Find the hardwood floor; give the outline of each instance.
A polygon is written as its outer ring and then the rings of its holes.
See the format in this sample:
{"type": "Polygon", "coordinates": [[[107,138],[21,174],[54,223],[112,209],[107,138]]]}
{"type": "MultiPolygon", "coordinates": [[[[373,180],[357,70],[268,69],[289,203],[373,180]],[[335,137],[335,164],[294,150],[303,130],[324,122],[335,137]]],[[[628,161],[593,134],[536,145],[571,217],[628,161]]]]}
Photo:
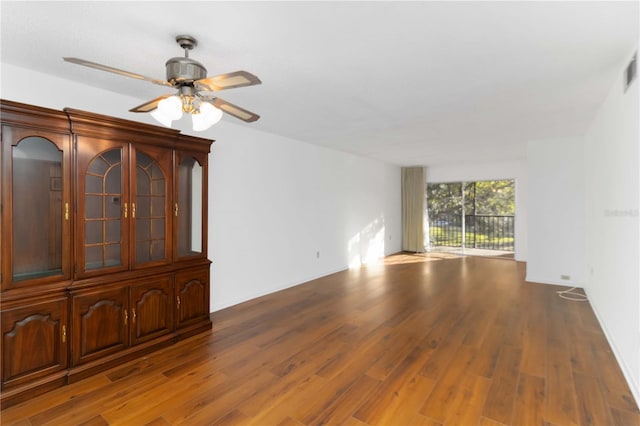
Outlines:
{"type": "Polygon", "coordinates": [[[508,260],[434,255],[397,255],[386,258],[384,263],[338,273],[214,313],[212,333],[197,336],[153,354],[2,411],[2,425],[104,425],[108,424],[149,425],[183,424],[188,425],[319,425],[324,424],[365,425],[640,425],[640,414],[612,353],[588,303],[567,301],[556,296],[557,287],[524,282],[524,264],[508,260]]]}

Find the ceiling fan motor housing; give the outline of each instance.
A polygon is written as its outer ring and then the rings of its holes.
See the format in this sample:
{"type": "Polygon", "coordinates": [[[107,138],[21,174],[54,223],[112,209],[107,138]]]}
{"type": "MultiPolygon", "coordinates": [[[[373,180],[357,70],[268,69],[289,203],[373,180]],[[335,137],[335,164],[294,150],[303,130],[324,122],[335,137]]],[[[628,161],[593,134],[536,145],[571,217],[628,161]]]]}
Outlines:
{"type": "Polygon", "coordinates": [[[199,62],[186,57],[177,57],[169,59],[166,63],[166,77],[167,81],[173,84],[189,83],[198,80],[206,78],[207,74],[206,68],[199,62]]]}

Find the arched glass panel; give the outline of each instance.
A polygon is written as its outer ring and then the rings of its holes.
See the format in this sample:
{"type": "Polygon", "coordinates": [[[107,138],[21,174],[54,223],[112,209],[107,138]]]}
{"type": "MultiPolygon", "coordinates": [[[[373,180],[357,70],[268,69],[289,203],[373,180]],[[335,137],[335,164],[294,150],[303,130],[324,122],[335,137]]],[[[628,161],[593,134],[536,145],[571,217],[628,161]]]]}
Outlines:
{"type": "Polygon", "coordinates": [[[12,260],[13,282],[62,274],[62,247],[63,211],[62,152],[50,141],[41,137],[27,137],[12,149],[12,189],[13,199],[12,205],[13,235],[12,260]]]}
{"type": "Polygon", "coordinates": [[[136,202],[135,206],[136,252],[136,264],[165,259],[166,223],[166,180],[163,172],[155,161],[143,153],[138,151],[136,155],[136,202]]]}
{"type": "Polygon", "coordinates": [[[113,149],[104,152],[95,157],[91,162],[85,176],[85,269],[90,270],[121,265],[122,235],[121,229],[122,225],[122,176],[121,149],[113,149]]]}

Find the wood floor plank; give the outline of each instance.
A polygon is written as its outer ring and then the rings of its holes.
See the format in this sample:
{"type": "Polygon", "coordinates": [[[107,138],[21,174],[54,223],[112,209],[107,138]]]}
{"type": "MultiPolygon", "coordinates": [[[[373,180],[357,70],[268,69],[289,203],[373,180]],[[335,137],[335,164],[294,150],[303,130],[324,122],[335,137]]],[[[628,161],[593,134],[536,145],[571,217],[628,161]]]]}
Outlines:
{"type": "Polygon", "coordinates": [[[411,425],[415,423],[417,419],[425,418],[419,422],[427,422],[427,418],[419,414],[419,411],[432,390],[434,385],[434,381],[421,375],[417,375],[405,383],[395,392],[387,395],[385,402],[375,406],[375,411],[371,414],[367,414],[367,423],[373,425],[390,425],[394,424],[405,425],[411,425]]]}
{"type": "Polygon", "coordinates": [[[524,374],[520,374],[517,394],[514,406],[514,412],[511,424],[517,425],[538,426],[536,425],[545,426],[544,414],[545,404],[545,382],[543,378],[524,374]]]}
{"type": "Polygon", "coordinates": [[[478,424],[478,426],[505,426],[505,424],[496,421],[485,417],[480,417],[478,424]]]}
{"type": "Polygon", "coordinates": [[[443,375],[436,383],[425,403],[419,413],[440,422],[445,422],[459,393],[465,391],[462,387],[462,378],[469,372],[469,367],[473,361],[477,353],[477,348],[461,345],[456,352],[449,366],[443,375]]]}
{"type": "Polygon", "coordinates": [[[361,268],[340,272],[213,313],[213,330],[78,382],[1,411],[2,425],[57,425],[98,424],[129,425],[230,424],[299,426],[308,424],[381,425],[536,425],[638,425],[640,413],[588,302],[561,301],[556,294],[558,287],[525,282],[525,264],[512,261],[430,254],[401,254],[361,268]]]}
{"type": "Polygon", "coordinates": [[[384,423],[384,421],[398,421],[394,416],[397,411],[401,410],[411,415],[418,412],[433,387],[435,381],[418,375],[420,368],[429,358],[431,352],[419,346],[411,351],[397,366],[390,375],[382,382],[377,387],[355,413],[354,417],[367,423],[384,423]],[[416,406],[419,402],[420,406],[416,406]]]}
{"type": "MultiPolygon", "coordinates": [[[[286,418],[281,421],[282,422],[277,423],[277,426],[304,426],[304,425],[296,420],[291,418],[292,417],[286,417],[286,418]]],[[[255,424],[260,424],[258,423],[252,423],[255,424]]]]}
{"type": "Polygon", "coordinates": [[[235,426],[249,423],[250,417],[245,414],[239,410],[235,409],[224,416],[213,422],[209,423],[210,426],[235,426]]]}
{"type": "Polygon", "coordinates": [[[640,426],[640,412],[633,412],[613,407],[610,411],[611,413],[613,424],[615,426],[640,426]]]}
{"type": "Polygon", "coordinates": [[[575,386],[581,425],[593,426],[600,425],[608,425],[613,423],[606,401],[602,393],[599,379],[577,373],[574,376],[575,386]]]}
{"type": "Polygon", "coordinates": [[[545,419],[551,423],[570,426],[578,424],[578,416],[575,398],[573,376],[570,362],[567,356],[563,353],[555,353],[551,349],[548,357],[547,388],[545,414],[545,419]]]}
{"type": "Polygon", "coordinates": [[[530,375],[542,378],[545,376],[546,362],[546,356],[545,356],[547,345],[546,332],[547,324],[546,313],[544,307],[544,300],[540,300],[548,295],[541,294],[542,297],[534,298],[532,302],[522,314],[527,316],[527,320],[523,344],[522,361],[520,368],[521,372],[530,375]]]}
{"type": "Polygon", "coordinates": [[[314,418],[307,424],[311,426],[330,425],[338,425],[344,423],[348,418],[352,417],[353,414],[362,403],[377,388],[380,383],[379,381],[365,374],[360,377],[348,390],[331,402],[318,416],[314,418]]]}
{"type": "Polygon", "coordinates": [[[491,381],[490,379],[472,374],[467,374],[462,380],[459,391],[455,400],[451,405],[445,424],[456,425],[474,425],[478,423],[483,409],[490,385],[491,381]]]}
{"type": "Polygon", "coordinates": [[[546,397],[545,420],[553,424],[571,426],[579,424],[574,388],[573,373],[571,361],[571,352],[569,346],[569,332],[564,321],[563,308],[569,303],[576,303],[559,297],[552,297],[548,303],[547,340],[546,363],[547,368],[546,375],[546,397]]]}
{"type": "Polygon", "coordinates": [[[142,393],[136,394],[127,399],[124,403],[103,411],[103,416],[112,424],[144,424],[158,417],[158,413],[163,412],[166,406],[170,406],[183,394],[202,392],[206,389],[223,383],[229,379],[222,371],[216,371],[213,367],[213,363],[209,362],[201,365],[180,377],[175,377],[170,388],[161,387],[142,393]]]}
{"type": "Polygon", "coordinates": [[[49,406],[42,410],[29,416],[30,421],[32,425],[43,425],[52,422],[59,424],[77,424],[90,419],[98,414],[102,415],[106,409],[123,402],[129,397],[137,392],[143,393],[156,388],[167,382],[166,378],[159,374],[148,375],[142,377],[132,376],[106,386],[97,388],[88,393],[55,406],[49,406]],[[77,407],[84,407],[79,411],[77,407]]]}
{"type": "Polygon", "coordinates": [[[73,400],[83,400],[83,396],[91,393],[99,389],[103,389],[111,383],[107,377],[103,374],[99,374],[88,378],[82,381],[82,386],[67,386],[57,389],[46,394],[46,398],[39,398],[33,399],[4,410],[0,412],[0,418],[3,424],[18,424],[22,421],[26,421],[30,424],[26,419],[47,409],[68,403],[73,400]]]}
{"type": "Polygon", "coordinates": [[[78,426],[107,426],[110,424],[100,415],[98,415],[84,422],[78,424],[78,426]]]}
{"type": "Polygon", "coordinates": [[[170,426],[170,423],[166,421],[167,420],[161,417],[158,417],[145,424],[145,426],[170,426]]]}
{"type": "Polygon", "coordinates": [[[280,365],[268,370],[280,379],[263,392],[256,393],[242,402],[239,407],[243,412],[249,415],[254,416],[267,407],[280,396],[285,394],[295,388],[297,384],[306,378],[313,376],[317,370],[335,355],[336,351],[340,350],[340,346],[323,344],[319,346],[313,346],[315,350],[307,354],[296,353],[296,358],[290,358],[283,361],[284,365],[292,367],[284,369],[280,365]]]}
{"type": "Polygon", "coordinates": [[[268,405],[263,406],[260,412],[251,417],[251,423],[257,425],[266,425],[277,424],[287,418],[300,424],[304,424],[293,417],[294,407],[305,407],[310,405],[318,399],[318,392],[327,384],[327,379],[313,375],[297,383],[295,387],[288,391],[275,396],[270,400],[268,405]]]}
{"type": "Polygon", "coordinates": [[[198,394],[176,407],[168,407],[162,413],[163,417],[173,424],[180,425],[209,424],[216,421],[227,415],[242,402],[256,393],[263,391],[279,379],[268,371],[260,371],[248,377],[247,381],[231,380],[205,390],[202,394],[198,394]]]}
{"type": "MultiPolygon", "coordinates": [[[[422,415],[416,412],[406,424],[413,426],[443,426],[443,423],[439,422],[435,420],[422,415]]],[[[382,423],[378,426],[384,426],[382,423]]]]}
{"type": "Polygon", "coordinates": [[[501,347],[502,342],[504,341],[505,327],[494,325],[488,329],[484,339],[480,344],[478,353],[471,367],[471,373],[488,378],[493,377],[501,347]]]}
{"type": "MultiPolygon", "coordinates": [[[[458,351],[462,344],[464,337],[469,330],[463,322],[465,317],[459,318],[453,316],[449,319],[455,322],[449,330],[448,334],[439,341],[432,338],[431,345],[437,344],[432,355],[421,371],[422,374],[437,381],[447,370],[447,366],[451,363],[454,356],[458,351]]],[[[449,321],[442,322],[442,329],[447,329],[449,321]]]]}
{"type": "Polygon", "coordinates": [[[599,376],[603,393],[608,405],[632,412],[638,412],[638,407],[628,386],[617,378],[622,376],[622,371],[616,361],[614,354],[604,336],[594,333],[599,343],[592,346],[598,363],[600,366],[599,370],[600,374],[599,376]]]}

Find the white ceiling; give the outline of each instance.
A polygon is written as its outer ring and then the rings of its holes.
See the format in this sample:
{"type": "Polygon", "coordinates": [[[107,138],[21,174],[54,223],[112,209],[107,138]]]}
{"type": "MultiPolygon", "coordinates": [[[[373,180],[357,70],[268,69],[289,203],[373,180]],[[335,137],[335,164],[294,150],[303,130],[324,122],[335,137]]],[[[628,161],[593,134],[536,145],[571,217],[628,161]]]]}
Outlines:
{"type": "MultiPolygon", "coordinates": [[[[263,85],[220,92],[222,98],[262,115],[257,123],[246,124],[229,117],[244,126],[401,165],[429,165],[456,162],[512,159],[525,157],[527,140],[582,134],[638,43],[638,2],[483,2],[114,2],[1,2],[2,61],[139,98],[141,103],[167,92],[163,87],[63,62],[62,56],[73,56],[154,77],[164,78],[164,63],[168,58],[184,54],[173,38],[183,32],[195,36],[200,43],[190,56],[204,64],[212,75],[243,69],[260,76],[263,85]]],[[[136,106],[123,102],[123,110],[136,106]]]]}

